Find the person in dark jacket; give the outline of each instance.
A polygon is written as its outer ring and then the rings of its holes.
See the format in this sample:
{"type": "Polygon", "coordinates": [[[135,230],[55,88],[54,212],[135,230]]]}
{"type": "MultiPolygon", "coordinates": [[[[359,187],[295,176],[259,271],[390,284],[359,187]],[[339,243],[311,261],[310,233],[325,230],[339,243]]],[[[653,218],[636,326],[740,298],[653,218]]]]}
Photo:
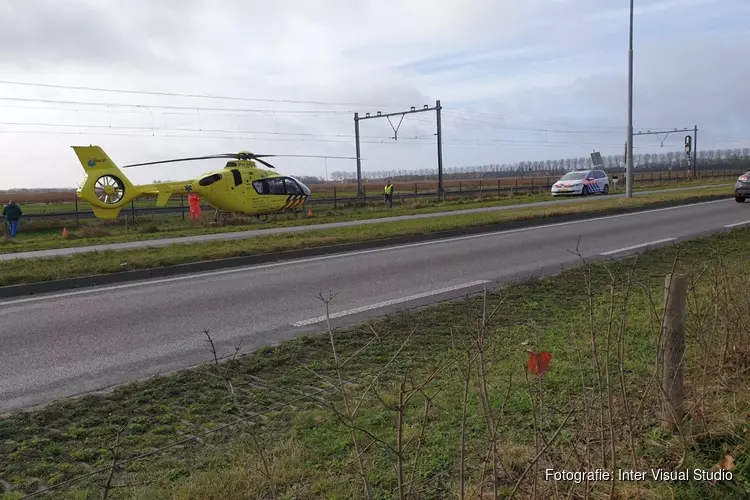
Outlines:
{"type": "Polygon", "coordinates": [[[8,224],[10,228],[10,238],[15,238],[17,232],[18,222],[23,213],[21,209],[17,204],[10,200],[8,204],[3,208],[2,214],[8,224]]]}

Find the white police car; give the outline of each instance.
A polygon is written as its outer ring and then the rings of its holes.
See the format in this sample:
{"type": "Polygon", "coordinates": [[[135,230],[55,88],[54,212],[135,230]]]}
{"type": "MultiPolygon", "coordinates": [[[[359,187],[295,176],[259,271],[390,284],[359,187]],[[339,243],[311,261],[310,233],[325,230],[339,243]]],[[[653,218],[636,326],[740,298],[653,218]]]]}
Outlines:
{"type": "Polygon", "coordinates": [[[585,195],[595,193],[608,194],[610,181],[606,173],[601,170],[581,170],[579,171],[569,172],[562,177],[552,186],[551,191],[552,196],[567,195],[585,195]]]}

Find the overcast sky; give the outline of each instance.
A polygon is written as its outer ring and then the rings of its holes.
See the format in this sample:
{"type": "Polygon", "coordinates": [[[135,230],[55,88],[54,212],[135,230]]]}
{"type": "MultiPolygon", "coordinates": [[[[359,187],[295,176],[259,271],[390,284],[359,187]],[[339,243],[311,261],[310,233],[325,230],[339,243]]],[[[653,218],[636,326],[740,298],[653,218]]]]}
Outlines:
{"type": "MultiPolygon", "coordinates": [[[[606,155],[623,152],[626,131],[627,85],[628,0],[280,0],[276,2],[242,0],[0,0],[0,189],[19,187],[75,187],[83,174],[70,145],[99,144],[119,164],[242,150],[264,153],[355,155],[353,112],[390,112],[443,102],[444,165],[454,166],[587,156],[594,148],[606,155]],[[18,85],[10,82],[151,92],[146,94],[18,85]],[[183,97],[155,93],[234,97],[230,99],[183,97]]],[[[747,0],[635,0],[634,127],[643,129],[699,127],[698,148],[732,148],[750,146],[750,66],[748,62],[750,4],[747,0]]],[[[363,169],[436,168],[435,113],[427,112],[406,116],[398,129],[398,141],[387,119],[361,121],[363,169]]],[[[216,168],[216,164],[199,162],[128,170],[134,181],[177,180],[216,168]]],[[[681,150],[684,133],[665,138],[641,136],[634,141],[636,153],[681,150]]],[[[275,162],[287,174],[325,176],[324,159],[281,159],[275,162]]],[[[328,171],[355,170],[355,160],[327,160],[328,171]]]]}

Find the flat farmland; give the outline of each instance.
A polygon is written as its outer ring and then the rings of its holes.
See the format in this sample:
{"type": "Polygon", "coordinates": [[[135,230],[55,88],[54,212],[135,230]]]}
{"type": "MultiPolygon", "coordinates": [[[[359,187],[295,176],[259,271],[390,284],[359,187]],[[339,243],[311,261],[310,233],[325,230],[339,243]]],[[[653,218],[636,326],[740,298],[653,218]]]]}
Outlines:
{"type": "MultiPolygon", "coordinates": [[[[505,188],[530,188],[547,187],[559,179],[560,175],[536,175],[509,177],[448,179],[444,179],[444,189],[448,191],[454,191],[505,188]]],[[[634,172],[634,183],[647,184],[660,184],[681,182],[692,180],[689,171],[665,171],[661,172],[634,172]]],[[[343,197],[348,194],[355,196],[357,189],[357,182],[335,183],[309,184],[312,194],[324,194],[332,196],[335,188],[337,194],[343,197]]],[[[436,191],[438,186],[437,180],[397,180],[393,182],[395,192],[425,192],[436,191]]],[[[741,173],[737,170],[712,170],[699,173],[698,178],[703,180],[733,177],[741,173]]],[[[363,182],[365,192],[381,194],[384,182],[363,182]]],[[[619,177],[620,186],[624,179],[624,173],[610,174],[610,178],[619,177]]]]}

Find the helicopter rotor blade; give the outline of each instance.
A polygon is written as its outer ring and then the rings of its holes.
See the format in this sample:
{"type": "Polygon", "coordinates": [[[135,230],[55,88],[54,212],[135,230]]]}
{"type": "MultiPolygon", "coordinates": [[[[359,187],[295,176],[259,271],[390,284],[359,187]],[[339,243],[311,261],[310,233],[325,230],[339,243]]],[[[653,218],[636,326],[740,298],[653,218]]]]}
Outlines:
{"type": "Polygon", "coordinates": [[[306,158],[317,158],[338,159],[348,159],[355,160],[358,158],[356,157],[332,156],[320,155],[306,155],[284,154],[280,154],[276,155],[256,155],[256,157],[261,156],[289,157],[306,158]]]}
{"type": "Polygon", "coordinates": [[[181,158],[177,159],[164,160],[132,164],[122,166],[121,168],[129,168],[134,167],[178,162],[201,160],[209,159],[232,158],[236,158],[240,155],[234,154],[220,154],[216,155],[213,155],[198,157],[181,158]]]}
{"type": "Polygon", "coordinates": [[[352,160],[358,158],[354,157],[315,155],[276,154],[263,154],[241,153],[225,153],[220,154],[196,157],[192,157],[146,162],[124,165],[120,168],[129,168],[136,167],[181,162],[202,160],[215,159],[231,159],[256,160],[271,168],[276,168],[271,165],[260,160],[260,158],[269,157],[290,157],[305,158],[348,159],[352,160]]]}
{"type": "MultiPolygon", "coordinates": [[[[265,161],[257,157],[256,157],[253,159],[264,165],[270,168],[275,169],[276,169],[276,167],[265,161]]],[[[263,155],[266,156],[273,156],[271,155],[263,155]]]]}

